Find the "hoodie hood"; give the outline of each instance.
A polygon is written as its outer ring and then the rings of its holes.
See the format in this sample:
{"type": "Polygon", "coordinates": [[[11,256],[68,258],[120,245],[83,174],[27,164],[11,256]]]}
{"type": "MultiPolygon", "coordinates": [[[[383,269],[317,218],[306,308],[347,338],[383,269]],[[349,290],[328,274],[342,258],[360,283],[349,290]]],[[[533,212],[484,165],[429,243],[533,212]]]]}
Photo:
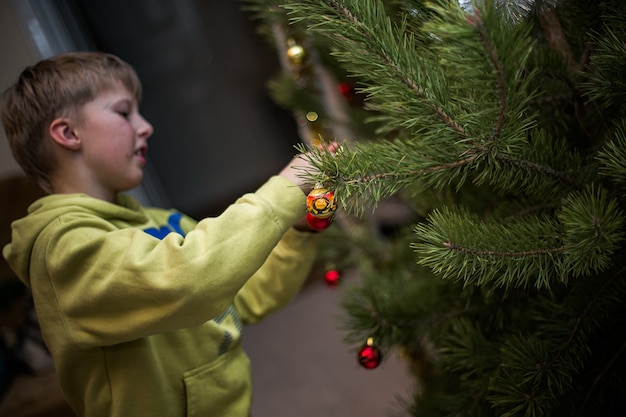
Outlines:
{"type": "Polygon", "coordinates": [[[67,216],[77,217],[83,214],[89,216],[96,216],[114,224],[136,225],[145,224],[147,218],[139,203],[131,196],[123,194],[119,195],[116,204],[111,203],[91,197],[85,194],[52,194],[39,199],[29,206],[27,216],[12,223],[12,231],[11,242],[4,247],[2,254],[21,281],[30,287],[29,270],[34,246],[43,231],[54,222],[60,221],[67,216]]]}

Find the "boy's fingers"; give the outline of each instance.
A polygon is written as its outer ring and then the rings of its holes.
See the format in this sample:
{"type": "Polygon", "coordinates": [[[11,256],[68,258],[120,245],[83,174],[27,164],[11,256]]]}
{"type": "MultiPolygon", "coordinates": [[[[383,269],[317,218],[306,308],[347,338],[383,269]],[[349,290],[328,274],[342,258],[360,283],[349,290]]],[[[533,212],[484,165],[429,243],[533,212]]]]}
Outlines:
{"type": "Polygon", "coordinates": [[[339,144],[335,141],[329,144],[320,143],[318,146],[318,149],[323,150],[324,150],[324,148],[328,151],[333,154],[340,148],[339,144]]]}

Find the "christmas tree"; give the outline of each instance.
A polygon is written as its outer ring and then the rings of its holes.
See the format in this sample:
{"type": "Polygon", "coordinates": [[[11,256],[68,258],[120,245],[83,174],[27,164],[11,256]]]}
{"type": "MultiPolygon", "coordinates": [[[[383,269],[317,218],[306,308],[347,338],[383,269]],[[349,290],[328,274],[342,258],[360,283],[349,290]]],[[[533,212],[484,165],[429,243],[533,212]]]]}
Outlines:
{"type": "Polygon", "coordinates": [[[334,227],[327,229],[322,257],[332,269],[358,268],[362,281],[358,287],[345,287],[343,326],[348,344],[364,347],[364,366],[377,366],[376,354],[397,350],[405,356],[416,380],[414,398],[406,398],[404,414],[419,416],[621,416],[626,402],[626,263],[624,197],[626,186],[626,3],[622,0],[474,0],[392,0],[247,0],[246,7],[254,12],[261,33],[275,45],[285,71],[268,83],[276,102],[293,111],[317,172],[306,173],[312,181],[332,191],[339,204],[334,227]],[[336,153],[317,149],[317,144],[335,140],[342,145],[336,153]]]}

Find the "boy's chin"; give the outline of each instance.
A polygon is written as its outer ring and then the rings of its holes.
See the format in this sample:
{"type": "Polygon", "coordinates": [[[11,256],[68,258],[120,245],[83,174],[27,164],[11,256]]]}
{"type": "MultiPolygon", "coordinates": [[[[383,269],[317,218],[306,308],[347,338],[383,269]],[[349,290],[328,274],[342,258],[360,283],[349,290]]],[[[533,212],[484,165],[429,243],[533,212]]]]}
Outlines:
{"type": "Polygon", "coordinates": [[[142,184],[142,180],[140,178],[140,180],[129,182],[124,186],[117,190],[118,193],[131,192],[140,188],[142,184]]]}

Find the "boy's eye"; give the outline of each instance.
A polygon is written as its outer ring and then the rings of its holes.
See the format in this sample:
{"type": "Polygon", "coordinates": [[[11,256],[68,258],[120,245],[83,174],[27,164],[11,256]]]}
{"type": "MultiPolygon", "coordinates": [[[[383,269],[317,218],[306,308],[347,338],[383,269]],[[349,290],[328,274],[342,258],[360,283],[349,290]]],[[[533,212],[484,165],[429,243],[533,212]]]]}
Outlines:
{"type": "Polygon", "coordinates": [[[118,111],[117,113],[122,116],[122,117],[126,119],[128,118],[130,113],[125,111],[118,111]]]}

